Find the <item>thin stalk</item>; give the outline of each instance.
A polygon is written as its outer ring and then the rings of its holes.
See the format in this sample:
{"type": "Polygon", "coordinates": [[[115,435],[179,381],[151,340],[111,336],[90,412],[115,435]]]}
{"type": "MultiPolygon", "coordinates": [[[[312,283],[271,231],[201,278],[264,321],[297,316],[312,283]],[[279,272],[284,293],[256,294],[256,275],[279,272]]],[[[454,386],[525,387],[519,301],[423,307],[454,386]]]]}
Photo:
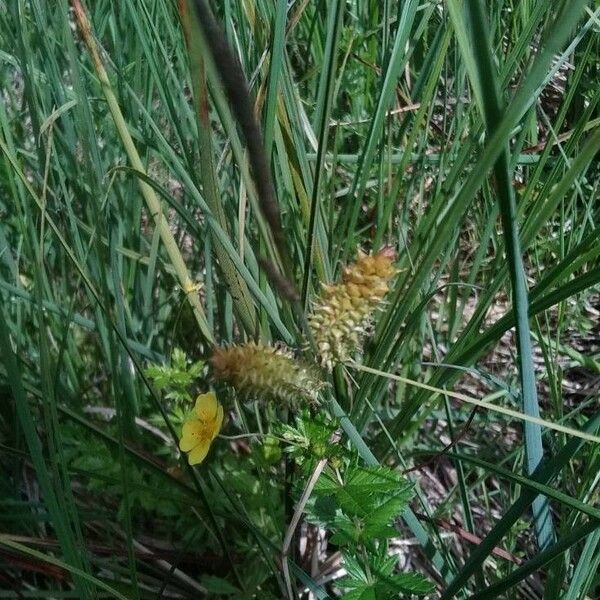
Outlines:
{"type": "MultiPolygon", "coordinates": [[[[146,203],[148,210],[160,232],[160,236],[176,274],[180,285],[185,294],[201,332],[207,342],[214,343],[214,338],[205,316],[195,284],[190,276],[187,268],[168,223],[163,213],[161,203],[153,188],[142,179],[138,179],[138,185],[146,203]]],[[[87,14],[80,0],[71,0],[80,33],[89,51],[100,84],[113,119],[132,167],[147,177],[147,173],[132,138],[111,85],[97,45],[93,35],[87,14]]]]}

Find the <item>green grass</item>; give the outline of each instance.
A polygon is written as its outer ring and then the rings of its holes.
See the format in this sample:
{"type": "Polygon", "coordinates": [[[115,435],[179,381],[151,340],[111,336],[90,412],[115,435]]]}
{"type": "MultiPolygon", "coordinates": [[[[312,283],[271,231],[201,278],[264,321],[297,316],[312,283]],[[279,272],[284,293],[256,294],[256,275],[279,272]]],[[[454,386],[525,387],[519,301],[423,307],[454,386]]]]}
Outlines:
{"type": "MultiPolygon", "coordinates": [[[[346,464],[385,465],[398,471],[426,463],[406,475],[415,485],[415,496],[398,521],[398,539],[415,538],[415,544],[401,546],[407,568],[426,574],[437,587],[431,598],[593,598],[600,558],[598,501],[599,369],[600,215],[599,8],[587,1],[305,2],[234,0],[211,4],[230,47],[238,56],[264,140],[247,139],[240,110],[211,53],[190,1],[182,20],[172,0],[87,1],[91,38],[77,26],[76,2],[0,1],[0,502],[0,597],[154,598],[159,597],[285,597],[288,587],[279,560],[293,508],[307,486],[316,455],[271,458],[265,438],[323,415],[338,419],[346,464]],[[387,244],[397,250],[399,274],[360,357],[334,371],[312,416],[268,403],[243,403],[229,391],[218,390],[230,417],[223,434],[259,436],[215,442],[206,462],[192,469],[176,449],[179,425],[190,404],[144,375],[149,364],[169,364],[178,347],[193,361],[208,359],[212,347],[250,340],[284,344],[314,360],[305,321],[323,283],[336,282],[359,248],[374,252],[387,244]],[[460,394],[508,408],[508,414],[470,406],[460,394]],[[268,165],[272,183],[262,178],[257,159],[268,165]],[[458,524],[476,543],[448,528],[458,524]]],[[[323,555],[313,571],[298,549],[299,532],[288,564],[295,594],[310,589],[319,598],[337,597],[341,589],[322,576],[323,555]]],[[[205,391],[209,381],[204,370],[189,392],[205,391]]],[[[330,541],[324,553],[330,557],[339,549],[330,541]]]]}

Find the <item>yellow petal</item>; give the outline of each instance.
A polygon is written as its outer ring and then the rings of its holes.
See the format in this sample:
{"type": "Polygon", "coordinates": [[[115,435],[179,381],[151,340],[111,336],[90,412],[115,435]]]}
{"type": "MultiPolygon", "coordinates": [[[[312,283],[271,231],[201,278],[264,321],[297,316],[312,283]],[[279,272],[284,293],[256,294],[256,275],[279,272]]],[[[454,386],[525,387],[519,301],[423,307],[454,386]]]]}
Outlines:
{"type": "Polygon", "coordinates": [[[200,444],[193,448],[193,450],[189,453],[188,457],[188,461],[190,465],[198,464],[202,462],[206,457],[210,447],[211,442],[208,440],[203,440],[200,444]]]}
{"type": "Polygon", "coordinates": [[[209,392],[204,394],[201,394],[197,397],[194,411],[199,418],[204,421],[213,421],[217,415],[219,404],[214,392],[209,392]]]}
{"type": "Polygon", "coordinates": [[[224,415],[224,411],[222,405],[219,404],[215,421],[215,425],[212,434],[211,440],[214,440],[219,433],[221,429],[223,421],[224,415]]]}
{"type": "Polygon", "coordinates": [[[191,420],[183,423],[182,436],[180,440],[179,446],[182,451],[187,452],[202,442],[203,438],[205,437],[203,424],[198,420],[191,420]]]}

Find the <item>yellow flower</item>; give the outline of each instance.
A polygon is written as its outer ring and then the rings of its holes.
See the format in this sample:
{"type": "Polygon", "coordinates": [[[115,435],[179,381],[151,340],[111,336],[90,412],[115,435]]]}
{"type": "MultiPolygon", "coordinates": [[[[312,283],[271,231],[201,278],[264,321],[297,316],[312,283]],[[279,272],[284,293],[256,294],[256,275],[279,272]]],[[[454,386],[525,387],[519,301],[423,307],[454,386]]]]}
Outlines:
{"type": "Polygon", "coordinates": [[[181,451],[188,452],[188,461],[190,465],[199,464],[205,459],[212,442],[220,432],[224,416],[223,407],[218,401],[214,392],[198,395],[193,411],[183,425],[182,434],[179,445],[181,451]]]}

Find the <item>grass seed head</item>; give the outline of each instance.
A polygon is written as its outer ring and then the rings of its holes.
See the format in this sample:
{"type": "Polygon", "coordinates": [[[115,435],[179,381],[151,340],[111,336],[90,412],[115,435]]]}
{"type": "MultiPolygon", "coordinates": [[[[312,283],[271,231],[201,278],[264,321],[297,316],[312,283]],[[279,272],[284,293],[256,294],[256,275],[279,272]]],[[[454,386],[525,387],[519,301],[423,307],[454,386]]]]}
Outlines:
{"type": "Polygon", "coordinates": [[[356,262],[344,268],[341,282],[333,285],[323,285],[320,297],[315,304],[309,319],[310,328],[317,347],[322,366],[331,370],[335,364],[349,360],[359,348],[373,319],[373,313],[384,305],[384,298],[389,290],[390,282],[397,271],[393,265],[395,253],[391,247],[385,247],[376,254],[368,255],[359,250],[356,262]]]}
{"type": "Polygon", "coordinates": [[[292,404],[302,401],[316,402],[319,390],[325,385],[320,378],[317,368],[295,358],[290,350],[253,343],[216,348],[210,360],[214,378],[230,385],[245,399],[260,399],[268,401],[281,401],[292,404]]]}

